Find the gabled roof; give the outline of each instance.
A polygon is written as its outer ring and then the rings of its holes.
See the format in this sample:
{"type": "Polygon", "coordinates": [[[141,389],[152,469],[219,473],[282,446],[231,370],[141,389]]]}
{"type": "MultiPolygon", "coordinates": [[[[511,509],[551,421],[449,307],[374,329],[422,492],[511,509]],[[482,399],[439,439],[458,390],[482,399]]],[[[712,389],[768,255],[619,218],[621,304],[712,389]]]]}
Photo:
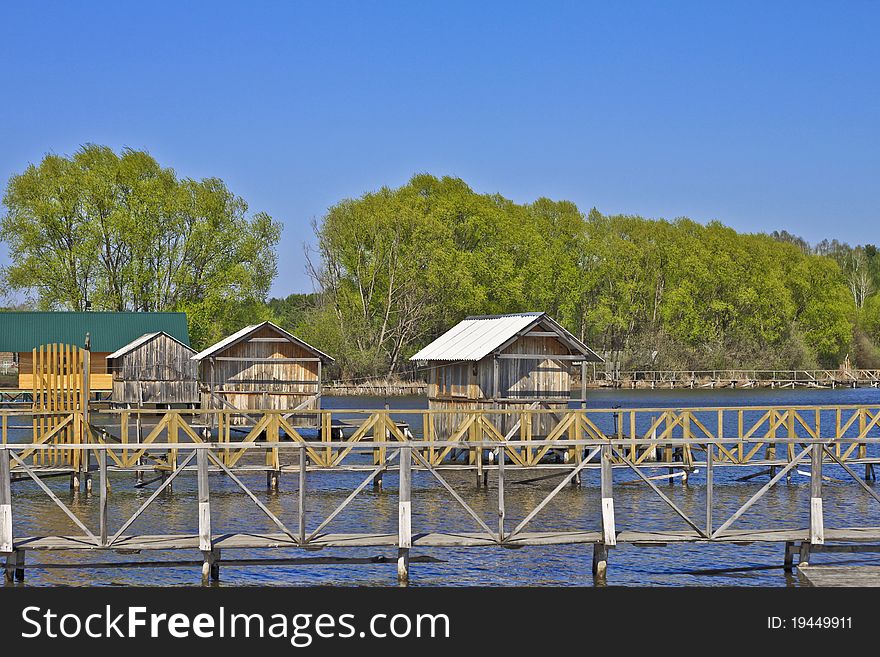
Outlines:
{"type": "Polygon", "coordinates": [[[327,364],[333,363],[334,359],[328,355],[305,342],[292,334],[269,321],[265,321],[261,323],[247,326],[200,352],[192,356],[192,360],[199,361],[216,354],[221,351],[246,338],[257,331],[267,326],[273,329],[293,343],[298,345],[314,354],[327,364]]]}
{"type": "Polygon", "coordinates": [[[0,315],[0,352],[29,352],[40,345],[57,343],[84,346],[85,334],[90,333],[90,347],[93,352],[112,352],[127,344],[146,333],[163,331],[186,345],[190,345],[186,316],[184,312],[112,312],[94,311],[78,312],[60,311],[56,312],[2,311],[0,315]]]}
{"type": "Polygon", "coordinates": [[[500,348],[537,325],[542,324],[558,334],[560,340],[571,350],[584,356],[584,360],[591,361],[603,360],[578,339],[545,313],[541,312],[530,312],[501,315],[467,317],[410,358],[413,361],[478,361],[500,348]]]}
{"type": "Polygon", "coordinates": [[[110,359],[118,358],[132,351],[156,337],[160,335],[164,335],[182,346],[193,353],[196,351],[189,346],[185,344],[173,336],[163,331],[146,333],[120,348],[106,357],[110,359]]]}

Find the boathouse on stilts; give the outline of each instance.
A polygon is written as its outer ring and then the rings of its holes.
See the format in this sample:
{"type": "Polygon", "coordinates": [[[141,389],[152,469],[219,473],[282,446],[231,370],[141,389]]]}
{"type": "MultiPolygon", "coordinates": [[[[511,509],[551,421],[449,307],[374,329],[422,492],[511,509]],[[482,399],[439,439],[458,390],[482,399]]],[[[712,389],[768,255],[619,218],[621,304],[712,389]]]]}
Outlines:
{"type": "MultiPolygon", "coordinates": [[[[242,329],[193,356],[192,361],[199,364],[203,408],[224,408],[234,410],[318,410],[320,406],[323,367],[333,363],[333,358],[269,321],[265,321],[242,329]]],[[[317,419],[313,414],[289,418],[295,426],[315,426],[317,419]]],[[[239,416],[240,423],[247,423],[246,415],[239,416]]]]}
{"type": "MultiPolygon", "coordinates": [[[[598,355],[544,312],[467,317],[410,358],[427,368],[426,375],[429,410],[462,411],[462,413],[438,413],[433,416],[433,431],[438,440],[449,439],[467,418],[467,411],[544,409],[564,411],[571,401],[572,372],[577,366],[584,384],[586,363],[603,361],[598,355]]],[[[534,413],[529,416],[529,435],[535,437],[545,436],[558,421],[552,414],[534,413]]],[[[515,412],[488,416],[502,434],[507,434],[521,416],[515,412]]],[[[585,400],[585,389],[582,385],[579,397],[585,400]]]]}
{"type": "Polygon", "coordinates": [[[115,406],[142,408],[146,405],[158,407],[177,405],[197,406],[200,402],[198,371],[198,363],[192,360],[195,350],[180,340],[163,331],[144,334],[107,356],[107,368],[112,377],[112,400],[115,406]]]}

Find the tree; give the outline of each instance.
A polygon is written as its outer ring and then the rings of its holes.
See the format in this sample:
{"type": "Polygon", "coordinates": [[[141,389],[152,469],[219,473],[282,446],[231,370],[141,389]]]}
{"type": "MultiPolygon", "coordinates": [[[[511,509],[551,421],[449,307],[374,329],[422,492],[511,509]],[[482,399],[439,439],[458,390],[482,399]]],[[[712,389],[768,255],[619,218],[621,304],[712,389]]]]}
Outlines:
{"type": "Polygon", "coordinates": [[[69,157],[50,155],[9,180],[3,201],[7,211],[0,223],[13,262],[1,273],[7,286],[28,293],[40,308],[158,311],[187,310],[196,346],[224,335],[226,318],[249,314],[263,304],[276,271],[275,247],[280,236],[280,226],[263,212],[249,217],[247,204],[216,178],[198,180],[179,178],[171,168],[163,168],[147,152],[125,149],[118,154],[108,147],[88,144],[69,157]]]}

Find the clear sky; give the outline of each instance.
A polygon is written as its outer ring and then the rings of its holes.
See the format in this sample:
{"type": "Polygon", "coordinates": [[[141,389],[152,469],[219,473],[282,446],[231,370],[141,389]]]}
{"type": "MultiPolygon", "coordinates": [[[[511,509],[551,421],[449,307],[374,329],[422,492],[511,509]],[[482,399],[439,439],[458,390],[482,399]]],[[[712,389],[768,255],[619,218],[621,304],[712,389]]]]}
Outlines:
{"type": "Polygon", "coordinates": [[[851,242],[875,242],[880,198],[880,6],[879,2],[423,2],[151,2],[3,2],[0,9],[0,177],[3,181],[49,152],[68,154],[86,142],[145,149],[186,177],[219,176],[256,211],[265,211],[285,223],[273,295],[312,290],[303,266],[303,244],[311,240],[310,222],[338,200],[386,185],[399,186],[415,172],[460,176],[479,192],[497,192],[522,203],[543,196],[574,201],[584,210],[722,221],[742,231],[790,230],[814,242],[829,236],[851,242]]]}

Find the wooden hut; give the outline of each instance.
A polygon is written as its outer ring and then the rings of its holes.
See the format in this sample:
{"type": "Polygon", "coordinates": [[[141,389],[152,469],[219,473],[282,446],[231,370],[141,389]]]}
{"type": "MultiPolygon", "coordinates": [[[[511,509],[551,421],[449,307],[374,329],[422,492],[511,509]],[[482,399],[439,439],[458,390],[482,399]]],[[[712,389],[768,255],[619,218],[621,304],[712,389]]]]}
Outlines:
{"type": "Polygon", "coordinates": [[[320,408],[322,366],[334,362],[331,357],[270,322],[266,322],[246,327],[192,357],[200,366],[200,377],[202,384],[202,406],[208,408],[301,410],[320,408]]]}
{"type": "MultiPolygon", "coordinates": [[[[583,375],[586,362],[600,362],[601,358],[544,312],[468,317],[410,358],[429,367],[427,374],[429,409],[446,410],[526,409],[531,406],[557,410],[565,410],[571,399],[571,373],[574,365],[579,364],[583,375]]],[[[434,427],[438,438],[448,438],[465,419],[465,414],[436,414],[434,427]]],[[[549,428],[557,423],[554,418],[536,414],[531,422],[534,436],[546,435],[549,428]]],[[[507,433],[518,420],[513,414],[498,414],[489,418],[502,433],[507,433]]]]}
{"type": "Polygon", "coordinates": [[[144,405],[163,404],[177,404],[196,405],[200,403],[198,371],[198,364],[192,360],[195,350],[164,331],[144,334],[107,356],[107,368],[112,377],[112,401],[118,405],[140,407],[144,405]]]}

